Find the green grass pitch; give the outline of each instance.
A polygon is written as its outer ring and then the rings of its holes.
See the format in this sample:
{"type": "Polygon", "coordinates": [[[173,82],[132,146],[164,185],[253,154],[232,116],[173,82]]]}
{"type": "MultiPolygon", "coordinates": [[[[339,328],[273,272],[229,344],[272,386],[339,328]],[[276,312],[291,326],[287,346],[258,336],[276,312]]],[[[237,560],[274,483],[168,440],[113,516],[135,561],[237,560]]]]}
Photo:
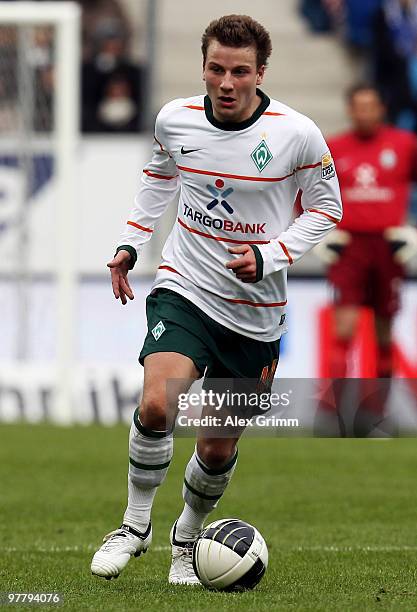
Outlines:
{"type": "Polygon", "coordinates": [[[254,611],[417,610],[417,455],[415,439],[386,440],[280,439],[247,439],[242,441],[237,470],[230,486],[212,519],[237,516],[257,526],[269,544],[270,564],[265,577],[256,590],[241,594],[214,593],[199,587],[171,587],[166,581],[171,556],[168,547],[168,531],[182,506],[181,489],[184,467],[193,448],[193,439],[177,439],[173,463],[166,481],[157,494],[153,513],[154,543],[146,555],[131,561],[118,580],[106,581],[90,575],[89,565],[92,553],[103,535],[119,525],[124,506],[127,462],[127,428],[82,427],[66,429],[49,426],[25,426],[5,425],[0,428],[0,592],[63,592],[65,610],[136,611],[243,610],[254,611]]]}

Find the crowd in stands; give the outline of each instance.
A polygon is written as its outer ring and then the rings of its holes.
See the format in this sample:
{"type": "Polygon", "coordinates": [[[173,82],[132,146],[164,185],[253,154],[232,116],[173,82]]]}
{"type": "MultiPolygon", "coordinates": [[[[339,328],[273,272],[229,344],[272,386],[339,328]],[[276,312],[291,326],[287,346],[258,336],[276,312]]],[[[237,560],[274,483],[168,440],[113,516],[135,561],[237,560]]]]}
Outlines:
{"type": "Polygon", "coordinates": [[[145,88],[145,69],[130,59],[131,28],[128,20],[117,0],[79,0],[82,7],[82,27],[83,55],[81,84],[82,90],[82,132],[125,132],[140,131],[143,127],[143,92],[145,88]]]}
{"type": "MultiPolygon", "coordinates": [[[[143,93],[145,89],[146,68],[131,60],[130,46],[132,35],[130,23],[118,0],[78,0],[82,10],[81,90],[81,128],[84,133],[128,133],[141,131],[144,126],[144,112],[143,93]]],[[[51,26],[35,26],[26,40],[27,67],[33,95],[36,101],[35,111],[30,119],[35,132],[48,132],[53,129],[54,81],[54,35],[51,26]]],[[[0,126],[13,130],[13,125],[17,125],[18,120],[13,114],[22,86],[22,77],[19,67],[19,48],[23,41],[15,27],[1,27],[0,34],[0,126]]],[[[29,85],[25,84],[27,95],[29,85]]]]}
{"type": "Polygon", "coordinates": [[[417,132],[417,0],[300,0],[300,10],[312,30],[319,33],[334,32],[343,42],[350,51],[362,60],[362,79],[376,85],[383,95],[387,108],[389,120],[397,126],[417,132]]]}
{"type": "MultiPolygon", "coordinates": [[[[299,0],[300,11],[313,31],[319,33],[334,33],[360,62],[362,80],[373,83],[381,91],[387,106],[389,120],[398,126],[417,132],[417,0],[299,0]]],[[[84,133],[136,132],[144,129],[144,104],[143,93],[146,88],[146,68],[131,59],[132,29],[127,16],[119,0],[77,0],[82,10],[81,127],[84,133]]],[[[34,118],[34,126],[37,131],[50,131],[53,120],[53,35],[49,27],[35,29],[30,58],[35,77],[35,93],[40,111],[34,118]]],[[[17,51],[13,51],[13,41],[4,41],[4,32],[0,37],[3,61],[0,67],[0,94],[3,99],[15,95],[17,78],[11,66],[16,63],[17,51]]]]}
{"type": "MultiPolygon", "coordinates": [[[[300,9],[313,31],[334,33],[345,45],[360,66],[361,78],[376,85],[382,93],[387,106],[389,120],[398,126],[417,132],[417,0],[300,0],[300,9]]],[[[143,93],[146,87],[146,68],[132,61],[130,51],[132,30],[129,20],[119,0],[78,0],[82,10],[82,64],[81,71],[82,113],[81,127],[84,133],[107,132],[129,132],[140,131],[144,126],[144,106],[143,93]]],[[[43,106],[46,110],[45,116],[38,119],[48,129],[47,109],[51,104],[53,77],[51,65],[51,35],[46,31],[37,35],[36,48],[32,61],[36,63],[37,95],[43,96],[43,106]]]]}

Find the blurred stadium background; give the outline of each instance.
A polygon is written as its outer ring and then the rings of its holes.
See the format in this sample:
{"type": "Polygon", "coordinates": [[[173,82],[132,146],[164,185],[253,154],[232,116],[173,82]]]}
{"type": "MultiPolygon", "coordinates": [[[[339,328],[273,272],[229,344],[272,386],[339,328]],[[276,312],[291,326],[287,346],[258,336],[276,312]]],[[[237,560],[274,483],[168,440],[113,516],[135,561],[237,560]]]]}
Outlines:
{"type": "MultiPolygon", "coordinates": [[[[141,387],[142,371],[136,360],[146,331],[144,299],[159,261],[160,248],[176,213],[173,205],[132,275],[136,299],[125,308],[113,299],[106,267],[131,206],[139,178],[151,150],[153,120],[158,109],[168,100],[202,92],[200,38],[209,21],[221,15],[236,12],[250,14],[270,30],[274,49],[264,85],[265,92],[313,118],[328,137],[347,127],[344,106],[345,87],[365,76],[372,52],[369,36],[369,16],[381,2],[270,0],[197,3],[187,0],[93,0],[75,4],[64,2],[0,2],[0,421],[84,423],[129,421],[141,387]]],[[[290,270],[288,323],[290,330],[284,341],[278,376],[282,378],[314,378],[323,375],[323,310],[330,300],[320,261],[311,253],[290,270]]],[[[397,376],[417,379],[417,269],[413,261],[403,291],[403,305],[395,325],[395,341],[401,356],[397,376]]],[[[402,416],[408,427],[417,426],[417,412],[410,401],[402,416]]],[[[366,357],[357,352],[356,374],[364,375],[366,357]]]]}

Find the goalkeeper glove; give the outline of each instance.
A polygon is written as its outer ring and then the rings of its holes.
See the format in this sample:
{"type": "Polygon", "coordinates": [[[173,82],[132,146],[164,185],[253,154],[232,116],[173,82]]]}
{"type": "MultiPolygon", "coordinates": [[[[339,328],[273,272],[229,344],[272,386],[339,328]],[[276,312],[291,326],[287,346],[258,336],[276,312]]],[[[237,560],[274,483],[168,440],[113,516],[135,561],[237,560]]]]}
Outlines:
{"type": "Polygon", "coordinates": [[[351,238],[349,233],[343,230],[335,229],[329,233],[314,249],[315,254],[326,264],[332,264],[339,260],[341,254],[345,247],[350,241],[351,238]]]}
{"type": "Polygon", "coordinates": [[[417,254],[417,230],[411,226],[402,226],[398,227],[391,227],[386,229],[384,233],[384,237],[390,244],[393,254],[394,259],[399,263],[404,264],[416,254],[417,254]]]}

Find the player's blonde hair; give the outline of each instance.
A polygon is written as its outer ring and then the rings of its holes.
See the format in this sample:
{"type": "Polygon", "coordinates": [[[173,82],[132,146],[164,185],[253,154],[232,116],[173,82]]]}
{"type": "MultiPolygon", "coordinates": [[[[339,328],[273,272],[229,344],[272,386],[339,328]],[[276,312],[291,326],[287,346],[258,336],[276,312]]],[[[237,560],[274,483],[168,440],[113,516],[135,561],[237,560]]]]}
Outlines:
{"type": "Polygon", "coordinates": [[[270,35],[264,27],[248,15],[243,15],[231,14],[212,21],[208,26],[202,36],[202,44],[201,48],[203,56],[203,65],[205,65],[208,47],[210,43],[213,39],[226,46],[235,47],[246,47],[253,46],[256,48],[257,64],[257,68],[267,65],[268,59],[272,51],[272,45],[270,35]]]}

